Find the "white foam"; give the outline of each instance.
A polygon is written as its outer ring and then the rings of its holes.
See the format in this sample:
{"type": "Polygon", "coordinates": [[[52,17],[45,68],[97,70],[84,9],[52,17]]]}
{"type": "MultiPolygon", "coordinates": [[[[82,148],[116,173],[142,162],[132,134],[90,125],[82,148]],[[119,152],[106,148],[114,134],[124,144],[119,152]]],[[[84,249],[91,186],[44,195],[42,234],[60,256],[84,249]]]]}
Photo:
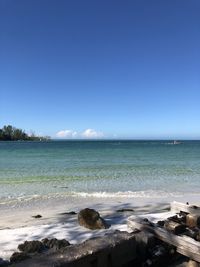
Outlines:
{"type": "Polygon", "coordinates": [[[99,198],[153,198],[159,198],[171,196],[182,196],[182,194],[178,192],[171,193],[163,191],[157,191],[150,190],[146,191],[129,191],[121,192],[123,191],[113,192],[75,192],[67,193],[73,197],[81,197],[86,198],[90,197],[99,198]]]}

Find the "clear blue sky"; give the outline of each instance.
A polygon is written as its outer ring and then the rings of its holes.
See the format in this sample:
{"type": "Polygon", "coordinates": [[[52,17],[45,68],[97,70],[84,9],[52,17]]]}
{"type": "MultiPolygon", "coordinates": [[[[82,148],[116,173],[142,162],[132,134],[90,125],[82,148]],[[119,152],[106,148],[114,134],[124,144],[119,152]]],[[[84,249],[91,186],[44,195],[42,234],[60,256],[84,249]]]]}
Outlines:
{"type": "Polygon", "coordinates": [[[200,0],[129,0],[125,1],[113,0],[70,1],[60,0],[0,0],[0,128],[5,124],[12,124],[27,131],[31,129],[38,133],[54,136],[61,130],[65,131],[62,136],[70,136],[72,132],[77,139],[87,129],[93,129],[94,136],[122,138],[200,138],[200,0]]]}

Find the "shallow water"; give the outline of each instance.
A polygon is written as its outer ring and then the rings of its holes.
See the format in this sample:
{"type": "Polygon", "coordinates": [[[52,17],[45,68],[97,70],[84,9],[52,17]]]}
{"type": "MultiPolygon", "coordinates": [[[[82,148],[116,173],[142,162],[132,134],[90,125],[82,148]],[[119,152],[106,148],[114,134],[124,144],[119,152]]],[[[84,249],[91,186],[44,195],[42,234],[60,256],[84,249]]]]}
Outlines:
{"type": "Polygon", "coordinates": [[[200,182],[200,141],[185,141],[181,144],[175,145],[168,141],[52,141],[48,142],[0,142],[0,203],[4,203],[14,199],[21,201],[25,199],[36,198],[53,198],[69,196],[90,197],[88,196],[129,198],[134,197],[160,197],[173,196],[188,194],[199,194],[200,182]]]}

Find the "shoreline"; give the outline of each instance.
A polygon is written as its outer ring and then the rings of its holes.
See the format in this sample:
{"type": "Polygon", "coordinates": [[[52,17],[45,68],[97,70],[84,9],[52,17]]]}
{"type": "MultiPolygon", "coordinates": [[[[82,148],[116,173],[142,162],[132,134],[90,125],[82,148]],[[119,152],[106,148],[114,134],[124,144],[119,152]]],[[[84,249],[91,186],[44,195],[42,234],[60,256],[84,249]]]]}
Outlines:
{"type": "Polygon", "coordinates": [[[197,195],[186,195],[184,196],[169,197],[161,198],[163,197],[151,198],[144,198],[140,197],[136,198],[121,198],[115,197],[111,198],[83,197],[69,197],[52,199],[50,198],[41,201],[40,199],[21,201],[12,205],[8,203],[4,204],[0,204],[1,221],[0,222],[0,230],[8,228],[22,227],[42,223],[54,221],[56,220],[55,218],[60,214],[74,211],[74,212],[78,213],[82,209],[87,207],[96,209],[102,213],[112,213],[119,209],[129,208],[130,209],[136,210],[140,209],[141,212],[148,213],[154,212],[159,212],[160,207],[168,207],[170,202],[174,201],[186,203],[187,202],[196,204],[200,204],[200,197],[197,195]],[[42,215],[41,219],[37,220],[31,217],[38,214],[42,215]]]}

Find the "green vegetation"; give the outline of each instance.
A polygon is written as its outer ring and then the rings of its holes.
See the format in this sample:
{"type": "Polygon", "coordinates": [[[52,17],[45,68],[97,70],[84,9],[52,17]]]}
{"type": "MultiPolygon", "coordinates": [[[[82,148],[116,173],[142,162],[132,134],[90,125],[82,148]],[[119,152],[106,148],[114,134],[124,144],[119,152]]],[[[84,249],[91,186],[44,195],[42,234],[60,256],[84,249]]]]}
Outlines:
{"type": "Polygon", "coordinates": [[[0,130],[0,141],[16,141],[20,140],[27,141],[46,141],[50,139],[50,137],[46,136],[45,137],[37,136],[34,134],[29,135],[24,131],[21,129],[16,128],[10,125],[5,126],[1,129],[0,130]]]}

